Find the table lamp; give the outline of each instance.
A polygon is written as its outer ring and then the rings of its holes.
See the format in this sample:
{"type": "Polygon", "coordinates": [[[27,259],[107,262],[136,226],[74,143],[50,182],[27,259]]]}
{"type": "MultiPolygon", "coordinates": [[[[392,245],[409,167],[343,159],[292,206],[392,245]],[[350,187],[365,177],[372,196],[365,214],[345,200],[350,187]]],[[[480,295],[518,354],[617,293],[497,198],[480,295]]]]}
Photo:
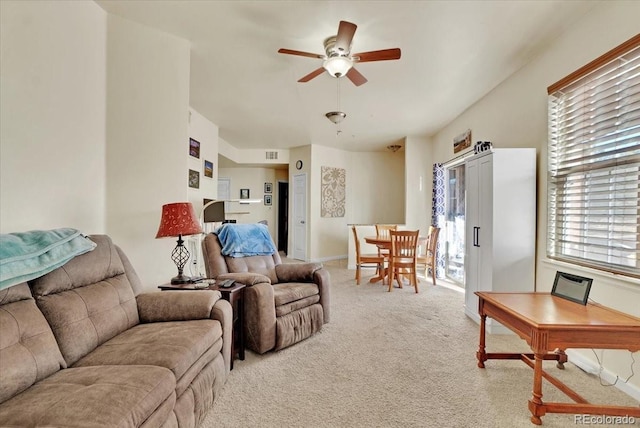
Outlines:
{"type": "Polygon", "coordinates": [[[171,279],[171,284],[180,284],[189,283],[191,278],[183,274],[184,267],[190,256],[189,252],[184,245],[182,235],[192,235],[202,233],[201,227],[192,204],[188,202],[177,202],[163,205],[160,225],[157,233],[156,238],[167,237],[178,237],[177,244],[172,253],[171,257],[178,269],[178,275],[171,279]]]}

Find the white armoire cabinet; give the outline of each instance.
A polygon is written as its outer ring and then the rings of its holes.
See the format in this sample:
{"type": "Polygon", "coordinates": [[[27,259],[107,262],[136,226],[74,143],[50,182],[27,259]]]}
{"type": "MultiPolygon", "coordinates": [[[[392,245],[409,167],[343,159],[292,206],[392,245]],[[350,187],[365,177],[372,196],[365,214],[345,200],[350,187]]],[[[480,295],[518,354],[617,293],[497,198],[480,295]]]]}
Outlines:
{"type": "MultiPolygon", "coordinates": [[[[466,161],[465,184],[466,189],[465,250],[465,314],[479,323],[477,291],[516,292],[534,291],[534,274],[536,227],[536,151],[532,148],[505,148],[477,154],[466,161]]],[[[487,331],[491,333],[508,333],[507,329],[487,318],[487,331]]]]}

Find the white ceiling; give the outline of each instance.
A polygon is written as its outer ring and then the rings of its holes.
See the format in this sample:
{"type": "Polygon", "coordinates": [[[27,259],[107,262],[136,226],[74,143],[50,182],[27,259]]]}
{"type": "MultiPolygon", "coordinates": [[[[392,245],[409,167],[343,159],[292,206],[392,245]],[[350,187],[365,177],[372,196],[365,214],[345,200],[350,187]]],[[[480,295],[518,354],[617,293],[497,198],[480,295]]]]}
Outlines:
{"type": "Polygon", "coordinates": [[[386,146],[407,136],[429,136],[440,130],[472,104],[542,51],[578,18],[599,3],[594,1],[474,1],[201,1],[96,0],[106,11],[178,36],[191,42],[190,106],[219,126],[219,136],[237,148],[274,149],[316,144],[356,151],[385,150],[386,146]],[[356,64],[356,68],[369,80],[358,88],[345,78],[336,79],[325,73],[306,83],[297,83],[298,79],[323,65],[321,59],[279,54],[281,48],[324,54],[323,39],[336,34],[341,19],[358,25],[353,41],[352,53],[399,47],[403,52],[400,60],[356,64]],[[325,117],[325,113],[337,109],[339,88],[340,109],[348,115],[340,126],[342,133],[325,117]]]}

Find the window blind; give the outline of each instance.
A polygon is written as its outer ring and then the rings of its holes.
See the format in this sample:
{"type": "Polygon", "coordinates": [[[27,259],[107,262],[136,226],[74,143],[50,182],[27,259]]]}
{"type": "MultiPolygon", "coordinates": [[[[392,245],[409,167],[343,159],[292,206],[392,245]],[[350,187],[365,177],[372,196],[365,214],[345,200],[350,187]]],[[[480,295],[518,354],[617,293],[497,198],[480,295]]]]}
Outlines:
{"type": "Polygon", "coordinates": [[[549,116],[548,175],[548,222],[547,253],[549,257],[640,278],[640,34],[628,42],[597,60],[597,66],[588,63],[586,71],[576,72],[549,88],[548,110],[549,116]]]}

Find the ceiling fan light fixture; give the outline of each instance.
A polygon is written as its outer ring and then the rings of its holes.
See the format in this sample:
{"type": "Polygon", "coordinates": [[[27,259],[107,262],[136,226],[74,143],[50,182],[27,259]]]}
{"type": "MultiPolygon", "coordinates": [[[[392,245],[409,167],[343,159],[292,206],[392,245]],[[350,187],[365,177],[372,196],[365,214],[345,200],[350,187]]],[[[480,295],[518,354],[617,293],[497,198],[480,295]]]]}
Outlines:
{"type": "Polygon", "coordinates": [[[401,149],[402,146],[397,144],[395,144],[387,146],[387,149],[395,153],[396,152],[400,149],[401,149]]]}
{"type": "Polygon", "coordinates": [[[334,56],[329,58],[324,61],[323,66],[328,73],[334,77],[338,78],[346,75],[348,71],[352,68],[353,64],[352,60],[345,56],[334,56]]]}
{"type": "Polygon", "coordinates": [[[338,111],[333,111],[325,114],[325,115],[329,120],[335,124],[339,124],[345,117],[346,119],[346,115],[344,112],[338,111]]]}

